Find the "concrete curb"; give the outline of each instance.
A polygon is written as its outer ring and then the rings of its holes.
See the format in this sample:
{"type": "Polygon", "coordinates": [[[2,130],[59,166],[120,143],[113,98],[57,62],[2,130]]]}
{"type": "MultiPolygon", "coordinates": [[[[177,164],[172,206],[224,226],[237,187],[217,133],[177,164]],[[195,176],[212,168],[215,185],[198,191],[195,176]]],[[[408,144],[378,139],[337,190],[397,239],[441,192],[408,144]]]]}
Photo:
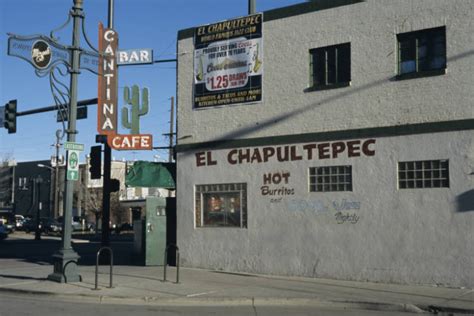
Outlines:
{"type": "Polygon", "coordinates": [[[43,296],[43,297],[50,296],[62,301],[76,301],[104,304],[131,305],[141,305],[146,304],[158,306],[249,306],[253,307],[274,306],[310,306],[319,307],[342,308],[358,310],[389,311],[396,312],[425,313],[427,310],[418,307],[412,304],[405,304],[378,302],[366,302],[335,300],[324,300],[316,298],[267,297],[269,298],[253,297],[232,298],[228,297],[205,298],[175,297],[177,298],[150,297],[134,297],[122,296],[100,295],[76,294],[60,294],[52,292],[8,288],[2,287],[0,293],[8,293],[43,296]]]}

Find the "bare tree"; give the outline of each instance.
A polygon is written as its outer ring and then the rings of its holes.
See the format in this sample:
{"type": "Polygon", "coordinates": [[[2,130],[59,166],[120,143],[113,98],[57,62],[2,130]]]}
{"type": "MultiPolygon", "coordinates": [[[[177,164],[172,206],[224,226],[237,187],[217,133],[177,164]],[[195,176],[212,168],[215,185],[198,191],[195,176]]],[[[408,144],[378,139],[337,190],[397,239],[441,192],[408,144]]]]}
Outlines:
{"type": "Polygon", "coordinates": [[[11,154],[4,154],[0,162],[0,206],[10,206],[12,201],[13,187],[13,166],[15,162],[11,154]]]}

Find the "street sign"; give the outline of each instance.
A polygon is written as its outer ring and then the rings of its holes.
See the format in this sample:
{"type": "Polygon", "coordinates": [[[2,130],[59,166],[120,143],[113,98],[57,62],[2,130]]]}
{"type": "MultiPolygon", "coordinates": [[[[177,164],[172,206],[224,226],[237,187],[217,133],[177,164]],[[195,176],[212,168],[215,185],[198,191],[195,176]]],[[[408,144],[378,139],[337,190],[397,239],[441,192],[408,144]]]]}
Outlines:
{"type": "Polygon", "coordinates": [[[61,63],[68,65],[70,68],[71,53],[66,46],[59,44],[48,37],[42,35],[26,36],[21,36],[13,34],[9,34],[8,43],[8,55],[18,57],[25,60],[37,69],[41,70],[45,70],[56,64],[61,63]]]}
{"type": "Polygon", "coordinates": [[[97,74],[97,72],[99,65],[99,54],[89,51],[81,51],[80,56],[80,67],[81,69],[85,69],[97,74]]]}
{"type": "Polygon", "coordinates": [[[153,50],[151,49],[132,49],[130,50],[119,50],[118,53],[118,57],[117,64],[120,65],[144,64],[149,64],[153,63],[153,50]]]}
{"type": "MultiPolygon", "coordinates": [[[[61,109],[57,111],[57,122],[66,121],[68,121],[68,112],[66,108],[61,108],[61,109]]],[[[87,117],[88,111],[86,106],[81,106],[83,107],[77,107],[77,115],[76,120],[88,118],[87,117]]]]}
{"type": "Polygon", "coordinates": [[[77,143],[71,142],[65,142],[64,145],[64,149],[68,150],[77,151],[84,151],[84,144],[77,143]]]}
{"type": "Polygon", "coordinates": [[[68,150],[67,161],[67,180],[72,181],[78,181],[79,177],[79,155],[81,151],[84,151],[84,144],[77,143],[71,142],[65,142],[64,145],[64,149],[68,150]]]}
{"type": "Polygon", "coordinates": [[[79,151],[73,150],[68,150],[67,172],[67,180],[72,181],[78,181],[79,179],[79,151]]]}

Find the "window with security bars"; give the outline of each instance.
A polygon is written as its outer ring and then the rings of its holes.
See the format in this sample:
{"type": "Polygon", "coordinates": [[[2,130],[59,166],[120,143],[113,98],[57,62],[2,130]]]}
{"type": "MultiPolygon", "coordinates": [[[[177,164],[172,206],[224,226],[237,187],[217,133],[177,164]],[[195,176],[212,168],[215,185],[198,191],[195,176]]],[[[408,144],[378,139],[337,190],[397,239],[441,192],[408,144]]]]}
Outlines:
{"type": "Polygon", "coordinates": [[[449,187],[449,160],[427,160],[423,161],[414,161],[398,162],[398,175],[399,189],[433,188],[449,187]]]}
{"type": "Polygon", "coordinates": [[[444,73],[446,66],[446,31],[445,27],[438,27],[424,30],[399,34],[397,35],[398,47],[398,73],[399,77],[421,76],[426,75],[435,74],[440,72],[444,73]]]}
{"type": "Polygon", "coordinates": [[[350,43],[346,43],[342,44],[312,49],[310,51],[310,89],[318,89],[335,88],[349,85],[351,79],[350,58],[350,43]]]}
{"type": "Polygon", "coordinates": [[[326,166],[324,167],[313,167],[309,168],[309,192],[321,192],[344,191],[352,191],[352,166],[326,166]]]}
{"type": "Polygon", "coordinates": [[[195,185],[195,213],[196,227],[228,227],[247,228],[247,183],[228,183],[226,184],[195,185]]]}

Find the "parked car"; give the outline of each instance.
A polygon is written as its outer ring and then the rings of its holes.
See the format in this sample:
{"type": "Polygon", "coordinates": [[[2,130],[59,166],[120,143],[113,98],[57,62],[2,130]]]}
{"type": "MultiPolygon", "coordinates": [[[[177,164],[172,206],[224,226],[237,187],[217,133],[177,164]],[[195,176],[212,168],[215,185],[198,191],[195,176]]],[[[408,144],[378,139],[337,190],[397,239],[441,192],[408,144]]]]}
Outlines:
{"type": "MultiPolygon", "coordinates": [[[[40,218],[39,224],[39,228],[40,232],[47,234],[53,234],[60,233],[62,230],[62,224],[57,221],[51,218],[40,218]]],[[[29,219],[31,220],[27,220],[23,225],[23,228],[27,233],[36,231],[36,227],[37,223],[36,219],[29,219]]]]}
{"type": "Polygon", "coordinates": [[[31,218],[27,218],[29,219],[25,219],[25,220],[22,227],[25,232],[28,233],[36,230],[36,220],[31,218]]]}
{"type": "Polygon", "coordinates": [[[72,230],[75,231],[79,231],[83,230],[83,227],[81,223],[76,221],[73,221],[72,224],[72,230]]]}
{"type": "Polygon", "coordinates": [[[51,218],[46,218],[41,221],[42,229],[46,234],[56,234],[61,232],[62,230],[62,224],[55,220],[51,218]]]}
{"type": "Polygon", "coordinates": [[[3,224],[4,223],[0,223],[0,240],[2,240],[8,237],[8,232],[6,228],[3,224]]]}
{"type": "Polygon", "coordinates": [[[5,217],[1,217],[0,220],[0,222],[4,227],[7,231],[8,233],[12,233],[15,229],[15,225],[13,223],[9,218],[5,217]]]}
{"type": "Polygon", "coordinates": [[[25,220],[24,216],[20,215],[15,215],[15,229],[18,230],[23,230],[23,225],[25,221],[25,220]]]}
{"type": "MultiPolygon", "coordinates": [[[[72,231],[94,231],[95,227],[96,226],[92,224],[87,222],[85,218],[77,216],[72,217],[72,224],[71,222],[72,227],[72,231]]],[[[57,218],[57,221],[62,224],[63,220],[63,216],[57,218]]]]}
{"type": "Polygon", "coordinates": [[[119,226],[116,227],[115,230],[116,233],[119,234],[122,232],[133,231],[133,226],[131,224],[127,223],[124,223],[119,226]]]}

